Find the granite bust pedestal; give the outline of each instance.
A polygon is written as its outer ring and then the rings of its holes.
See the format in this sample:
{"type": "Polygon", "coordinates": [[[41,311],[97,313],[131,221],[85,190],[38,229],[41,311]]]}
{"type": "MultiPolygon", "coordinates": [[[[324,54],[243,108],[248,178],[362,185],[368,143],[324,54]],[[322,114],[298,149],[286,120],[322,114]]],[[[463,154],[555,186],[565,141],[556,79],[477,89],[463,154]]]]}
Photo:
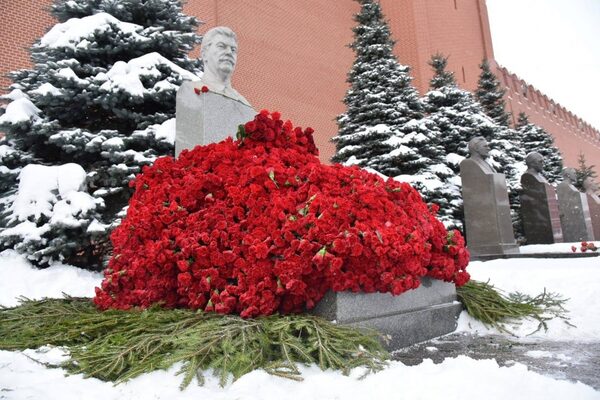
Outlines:
{"type": "Polygon", "coordinates": [[[527,155],[526,162],[528,169],[521,177],[522,192],[520,197],[521,203],[521,214],[525,236],[528,244],[549,244],[562,242],[562,233],[558,203],[555,190],[546,180],[541,174],[543,167],[543,157],[538,152],[534,152],[527,155]]]}
{"type": "Polygon", "coordinates": [[[256,114],[253,108],[241,102],[218,93],[211,91],[197,95],[194,89],[202,88],[202,83],[197,81],[193,82],[186,81],[181,86],[177,94],[176,119],[176,139],[175,148],[177,157],[183,149],[193,149],[195,146],[218,142],[228,137],[235,138],[238,126],[252,120],[256,114]]]}
{"type": "Polygon", "coordinates": [[[600,198],[597,194],[598,190],[598,186],[590,176],[584,180],[583,185],[586,192],[587,198],[592,224],[594,239],[592,240],[600,240],[600,198]]]}
{"type": "Polygon", "coordinates": [[[519,252],[512,228],[512,222],[505,178],[503,174],[498,173],[484,160],[489,154],[489,146],[483,137],[476,137],[469,142],[470,157],[462,161],[460,165],[467,245],[471,255],[515,254],[519,252]]]}
{"type": "Polygon", "coordinates": [[[574,183],[576,180],[576,171],[572,168],[564,168],[563,175],[564,180],[557,187],[561,225],[563,233],[563,238],[565,242],[578,242],[582,241],[593,240],[593,231],[588,203],[586,195],[580,192],[575,188],[574,183]]]}
{"type": "Polygon", "coordinates": [[[201,52],[204,65],[204,74],[199,81],[187,81],[182,84],[177,93],[176,116],[176,135],[175,152],[177,157],[183,149],[191,149],[197,145],[204,145],[220,141],[228,137],[235,137],[239,125],[252,120],[256,113],[245,98],[236,91],[231,85],[231,78],[237,62],[237,40],[234,32],[226,27],[216,27],[206,33],[203,40],[201,52]]]}

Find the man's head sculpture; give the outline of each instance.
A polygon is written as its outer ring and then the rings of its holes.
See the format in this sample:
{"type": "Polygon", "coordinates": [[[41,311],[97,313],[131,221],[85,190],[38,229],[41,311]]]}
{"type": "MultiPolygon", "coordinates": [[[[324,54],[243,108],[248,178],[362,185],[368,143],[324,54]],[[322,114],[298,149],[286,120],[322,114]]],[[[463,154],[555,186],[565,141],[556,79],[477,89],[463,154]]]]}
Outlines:
{"type": "Polygon", "coordinates": [[[591,195],[595,194],[598,190],[598,186],[594,179],[592,177],[588,177],[584,179],[583,183],[583,187],[586,193],[590,194],[591,195]]]}
{"type": "Polygon", "coordinates": [[[479,136],[470,140],[468,144],[468,149],[471,157],[480,158],[484,159],[488,157],[490,150],[488,143],[484,137],[479,136]]]}
{"type": "Polygon", "coordinates": [[[228,27],[219,26],[211,29],[204,35],[201,48],[201,55],[204,66],[204,77],[211,81],[220,82],[225,85],[229,85],[237,62],[237,55],[238,49],[237,42],[237,38],[234,32],[228,27]]]}
{"type": "Polygon", "coordinates": [[[573,184],[577,182],[576,170],[573,168],[564,168],[562,172],[562,175],[564,179],[567,183],[573,184]]]}
{"type": "Polygon", "coordinates": [[[529,169],[534,171],[537,173],[541,173],[543,170],[543,157],[540,153],[536,152],[530,152],[526,157],[525,162],[528,168],[529,169]]]}

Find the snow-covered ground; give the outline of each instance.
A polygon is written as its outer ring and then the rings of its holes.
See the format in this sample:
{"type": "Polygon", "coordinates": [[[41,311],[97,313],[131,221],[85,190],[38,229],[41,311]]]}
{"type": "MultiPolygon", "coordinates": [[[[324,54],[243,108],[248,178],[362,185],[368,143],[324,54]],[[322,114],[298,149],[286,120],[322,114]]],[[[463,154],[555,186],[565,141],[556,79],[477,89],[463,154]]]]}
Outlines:
{"type": "MultiPolygon", "coordinates": [[[[117,386],[94,379],[84,379],[79,375],[65,376],[63,370],[46,368],[33,359],[45,362],[58,362],[65,354],[55,347],[22,352],[0,351],[0,399],[102,399],[261,399],[370,399],[385,398],[438,399],[600,399],[600,392],[583,384],[554,379],[528,370],[526,366],[516,363],[509,367],[500,367],[495,360],[475,360],[462,355],[435,365],[430,359],[416,366],[408,366],[394,361],[383,371],[360,380],[361,370],[355,370],[348,378],[335,371],[321,371],[315,366],[302,367],[304,381],[298,382],[272,376],[262,371],[254,371],[222,389],[217,380],[209,377],[203,387],[192,384],[183,392],[178,391],[181,377],[175,375],[176,369],[151,373],[117,386]]],[[[513,259],[471,263],[469,270],[475,280],[485,280],[507,291],[517,290],[534,296],[544,289],[560,293],[570,299],[567,306],[575,329],[558,320],[549,322],[549,331],[529,336],[527,340],[551,340],[593,342],[600,342],[600,295],[600,258],[581,258],[577,259],[513,259]]],[[[76,296],[92,296],[94,287],[100,284],[102,275],[83,271],[66,265],[57,265],[44,270],[35,270],[19,255],[9,251],[0,254],[0,304],[7,306],[15,305],[17,295],[31,298],[60,297],[62,292],[76,296]]],[[[498,333],[488,330],[463,312],[459,320],[459,331],[477,332],[481,334],[498,333]]],[[[553,251],[570,251],[570,244],[533,249],[524,248],[524,252],[553,251]]],[[[514,329],[517,333],[525,335],[537,327],[535,322],[527,322],[514,329]]]]}

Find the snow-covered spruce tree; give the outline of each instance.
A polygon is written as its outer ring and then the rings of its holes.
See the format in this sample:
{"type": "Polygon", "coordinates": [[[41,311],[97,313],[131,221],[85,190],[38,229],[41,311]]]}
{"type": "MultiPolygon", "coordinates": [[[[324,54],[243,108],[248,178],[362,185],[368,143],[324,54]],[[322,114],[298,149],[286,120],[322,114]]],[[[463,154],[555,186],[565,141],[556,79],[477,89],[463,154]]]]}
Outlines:
{"type": "Polygon", "coordinates": [[[594,179],[598,176],[595,170],[595,165],[588,165],[583,152],[580,152],[578,156],[578,166],[576,169],[577,182],[573,185],[580,191],[585,192],[585,189],[583,183],[586,178],[590,178],[594,179]]]}
{"type": "Polygon", "coordinates": [[[526,154],[534,151],[540,153],[544,158],[544,174],[547,180],[551,183],[559,183],[562,179],[561,174],[563,166],[562,156],[559,149],[555,146],[552,136],[541,127],[529,122],[528,116],[525,113],[521,112],[518,117],[516,128],[519,134],[520,141],[523,149],[526,154]]]}
{"type": "MultiPolygon", "coordinates": [[[[524,155],[515,142],[515,132],[504,126],[499,125],[486,115],[473,94],[458,87],[452,72],[446,70],[447,58],[437,53],[429,62],[435,72],[430,82],[430,90],[425,94],[424,102],[429,118],[436,127],[436,140],[434,144],[443,151],[439,158],[443,163],[436,166],[445,183],[430,194],[430,200],[440,205],[440,217],[447,225],[461,227],[463,218],[462,199],[460,189],[459,164],[468,155],[467,144],[473,137],[482,136],[489,142],[491,150],[489,162],[497,171],[506,174],[509,190],[516,195],[519,185],[519,178],[524,169],[524,155]],[[453,174],[447,172],[452,170],[453,174]]],[[[518,222],[518,213],[515,208],[513,215],[513,222],[518,222]]]]}
{"type": "Polygon", "coordinates": [[[475,94],[478,101],[481,105],[485,113],[499,125],[507,127],[509,126],[510,115],[506,111],[506,104],[504,100],[505,91],[501,86],[495,74],[491,71],[489,63],[487,59],[484,59],[480,65],[481,72],[479,77],[478,84],[475,94]]]}
{"type": "Polygon", "coordinates": [[[350,87],[344,99],[347,108],[346,112],[338,117],[339,134],[332,139],[336,145],[336,154],[332,157],[332,161],[353,164],[371,168],[388,176],[409,173],[409,169],[418,169],[420,162],[418,153],[415,149],[424,138],[416,134],[408,136],[402,132],[402,127],[408,122],[421,116],[422,107],[418,93],[412,85],[408,67],[400,65],[393,53],[393,41],[390,36],[390,30],[383,16],[379,2],[371,0],[357,0],[361,5],[361,11],[354,17],[358,25],[353,28],[354,40],[350,47],[355,51],[356,58],[347,78],[350,87]]]}
{"type": "Polygon", "coordinates": [[[0,241],[0,248],[16,248],[38,265],[43,266],[56,259],[89,268],[98,268],[106,252],[108,234],[123,215],[130,193],[128,183],[141,168],[161,155],[173,154],[175,94],[183,79],[195,79],[200,72],[198,61],[188,59],[187,54],[201,39],[195,32],[199,21],[183,14],[180,0],[56,0],[51,10],[59,22],[30,48],[34,68],[12,72],[11,100],[0,120],[0,128],[7,132],[0,155],[2,168],[1,172],[2,202],[11,206],[4,208],[0,241]],[[32,162],[48,167],[35,172],[20,170],[24,165],[32,162]],[[55,181],[52,185],[35,185],[32,177],[38,175],[55,181]],[[74,180],[69,185],[61,176],[64,164],[74,180]],[[20,173],[19,194],[4,188],[15,187],[15,176],[20,173]],[[85,179],[81,179],[81,170],[85,171],[85,179]]]}

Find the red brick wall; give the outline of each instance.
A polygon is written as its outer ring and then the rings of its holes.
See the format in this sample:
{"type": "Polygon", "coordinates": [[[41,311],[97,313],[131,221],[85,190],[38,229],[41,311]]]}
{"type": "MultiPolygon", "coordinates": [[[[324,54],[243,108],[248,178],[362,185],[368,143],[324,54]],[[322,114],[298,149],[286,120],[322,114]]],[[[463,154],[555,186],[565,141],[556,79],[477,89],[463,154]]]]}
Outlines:
{"type": "Polygon", "coordinates": [[[428,62],[433,54],[439,52],[448,56],[448,68],[455,73],[456,80],[461,86],[473,91],[476,87],[480,70],[478,66],[484,58],[493,59],[493,52],[485,2],[481,0],[381,0],[383,10],[390,23],[393,34],[397,39],[396,52],[401,63],[412,66],[415,86],[423,93],[428,90],[432,72],[428,62]]]}
{"type": "Polygon", "coordinates": [[[577,167],[577,160],[580,152],[583,152],[589,165],[594,164],[600,168],[600,132],[564,107],[506,69],[494,63],[496,74],[507,90],[506,96],[507,108],[513,115],[513,123],[517,121],[519,112],[527,113],[530,121],[542,127],[553,136],[555,143],[561,150],[565,166],[577,167]]]}
{"type": "Polygon", "coordinates": [[[19,69],[31,67],[31,63],[28,50],[36,39],[40,38],[56,22],[49,12],[49,7],[52,2],[51,0],[0,0],[0,93],[5,93],[11,82],[6,76],[8,72],[19,69]]]}
{"type": "MultiPolygon", "coordinates": [[[[313,127],[316,131],[316,141],[321,151],[321,157],[325,162],[334,153],[334,147],[329,140],[338,131],[334,119],[345,109],[342,100],[347,89],[346,77],[354,58],[353,52],[346,46],[352,42],[353,14],[359,10],[359,5],[353,0],[326,1],[322,0],[188,0],[183,11],[204,21],[200,34],[217,25],[231,26],[237,33],[240,47],[238,68],[234,77],[234,85],[257,109],[266,108],[279,111],[298,125],[313,127]]],[[[471,90],[475,89],[479,73],[478,65],[484,57],[494,58],[485,0],[379,0],[397,42],[395,51],[401,63],[411,65],[415,86],[422,92],[426,91],[432,73],[427,63],[434,52],[449,55],[449,69],[453,71],[460,85],[471,90]]],[[[548,99],[536,91],[532,96],[541,100],[524,100],[512,79],[504,81],[512,90],[507,96],[509,106],[515,117],[521,109],[531,115],[531,120],[547,129],[555,138],[569,166],[575,166],[578,152],[583,150],[590,164],[600,165],[600,150],[597,143],[598,132],[581,121],[577,127],[577,118],[561,107],[557,107],[555,116],[548,99]]],[[[30,66],[27,48],[56,22],[45,12],[52,0],[0,0],[0,75],[4,76],[9,71],[30,66]]],[[[9,85],[9,81],[2,76],[0,80],[0,92],[9,85]]],[[[191,55],[198,56],[197,48],[191,55]]]]}

